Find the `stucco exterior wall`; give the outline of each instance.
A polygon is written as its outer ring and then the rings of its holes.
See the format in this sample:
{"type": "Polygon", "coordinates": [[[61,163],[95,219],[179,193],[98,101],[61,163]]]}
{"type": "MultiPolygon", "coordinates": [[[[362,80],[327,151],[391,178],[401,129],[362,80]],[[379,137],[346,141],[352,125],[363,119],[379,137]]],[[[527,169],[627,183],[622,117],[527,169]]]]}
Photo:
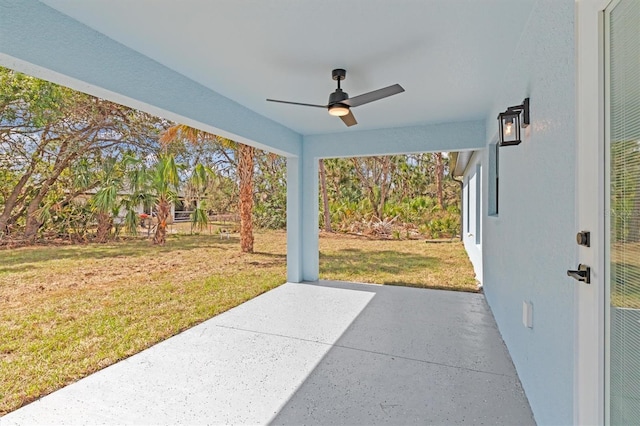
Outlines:
{"type": "Polygon", "coordinates": [[[522,145],[500,149],[500,203],[498,216],[487,216],[488,194],[487,149],[476,160],[482,163],[482,213],[481,218],[482,278],[487,298],[512,357],[539,424],[569,424],[573,422],[574,283],[564,272],[575,267],[575,127],[574,0],[539,0],[535,4],[516,50],[504,52],[513,59],[504,71],[504,82],[485,124],[478,122],[417,126],[401,129],[304,136],[273,122],[82,25],[36,1],[23,2],[0,0],[0,40],[0,64],[226,136],[288,156],[288,280],[316,279],[318,266],[317,207],[317,158],[479,148],[484,131],[487,146],[495,140],[496,114],[530,96],[532,125],[526,129],[522,145]],[[533,304],[533,328],[524,327],[521,320],[523,300],[533,304]]]}
{"type": "Polygon", "coordinates": [[[477,151],[472,156],[465,170],[463,177],[463,210],[462,214],[463,222],[463,242],[467,253],[473,266],[476,278],[481,284],[483,280],[482,239],[482,218],[486,213],[486,209],[483,208],[482,197],[485,188],[482,176],[486,167],[482,164],[483,156],[483,151],[477,151]]]}
{"type": "MultiPolygon", "coordinates": [[[[499,211],[497,216],[483,215],[483,266],[485,294],[520,377],[538,424],[573,424],[574,316],[574,282],[566,276],[566,270],[575,266],[575,133],[574,1],[570,0],[549,0],[536,2],[516,52],[505,52],[513,58],[506,72],[502,92],[497,94],[493,112],[487,119],[487,146],[495,140],[497,129],[497,113],[520,103],[526,96],[531,98],[531,125],[523,131],[523,143],[517,146],[499,148],[499,211]],[[533,328],[524,327],[522,320],[523,300],[533,304],[533,328]]],[[[483,191],[485,206],[488,199],[487,191],[483,191]]],[[[488,180],[485,172],[483,182],[486,188],[488,180]]],[[[489,150],[485,150],[485,161],[489,150]]]]}

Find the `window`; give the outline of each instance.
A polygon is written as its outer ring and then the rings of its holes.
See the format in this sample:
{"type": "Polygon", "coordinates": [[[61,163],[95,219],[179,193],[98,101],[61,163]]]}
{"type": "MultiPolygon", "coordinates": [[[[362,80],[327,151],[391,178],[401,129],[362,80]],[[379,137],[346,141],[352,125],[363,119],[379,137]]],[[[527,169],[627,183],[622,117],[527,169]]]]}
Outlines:
{"type": "Polygon", "coordinates": [[[466,209],[466,233],[470,232],[470,205],[471,201],[470,196],[470,177],[467,178],[466,187],[466,201],[465,205],[466,209]]]}
{"type": "Polygon", "coordinates": [[[606,215],[608,236],[606,244],[606,260],[609,269],[605,275],[608,300],[606,311],[608,359],[607,371],[608,419],[611,424],[640,424],[639,374],[640,352],[639,298],[640,292],[640,217],[640,103],[637,98],[640,91],[640,3],[636,0],[625,0],[618,2],[612,2],[606,12],[605,29],[605,112],[607,167],[607,196],[606,215]]]}
{"type": "Polygon", "coordinates": [[[481,234],[482,200],[482,189],[481,185],[482,179],[482,168],[480,164],[476,164],[475,189],[475,244],[481,244],[481,234]]]}
{"type": "Polygon", "coordinates": [[[499,208],[499,146],[497,142],[490,146],[489,153],[489,170],[488,183],[489,187],[488,196],[488,215],[493,216],[498,216],[499,208]]]}

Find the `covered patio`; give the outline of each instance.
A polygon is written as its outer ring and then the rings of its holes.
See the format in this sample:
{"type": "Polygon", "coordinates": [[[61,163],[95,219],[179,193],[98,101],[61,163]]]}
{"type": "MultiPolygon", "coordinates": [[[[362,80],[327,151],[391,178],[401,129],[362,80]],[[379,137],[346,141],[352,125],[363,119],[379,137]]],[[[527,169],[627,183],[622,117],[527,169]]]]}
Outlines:
{"type": "Polygon", "coordinates": [[[359,425],[384,424],[535,424],[530,408],[513,365],[483,296],[479,294],[325,281],[314,283],[288,283],[174,337],[9,414],[0,420],[1,425],[44,424],[344,424],[359,425]]]}
{"type": "Polygon", "coordinates": [[[354,0],[319,4],[286,0],[275,7],[259,0],[243,4],[234,1],[148,2],[59,0],[1,1],[0,65],[1,65],[287,157],[287,254],[288,280],[294,282],[318,280],[318,159],[482,149],[495,130],[486,126],[486,117],[494,115],[497,94],[507,73],[504,52],[515,50],[535,2],[499,0],[453,2],[440,0],[426,2],[354,0]],[[336,68],[347,71],[341,86],[352,98],[399,84],[404,91],[352,109],[358,124],[350,127],[324,109],[269,102],[267,98],[324,105],[337,86],[331,75],[336,68]]]}
{"type": "MultiPolygon", "coordinates": [[[[600,14],[607,1],[576,0],[409,0],[251,1],[0,0],[0,65],[287,157],[287,284],[273,294],[297,287],[345,295],[354,303],[343,313],[344,299],[329,299],[319,307],[300,310],[283,305],[259,311],[281,319],[248,324],[245,331],[215,325],[270,298],[266,295],[175,339],[199,345],[197,359],[205,361],[215,348],[215,340],[195,340],[202,330],[216,330],[211,336],[248,333],[241,354],[262,350],[284,374],[239,380],[259,401],[270,396],[254,422],[348,421],[347,401],[360,423],[403,410],[395,422],[448,423],[467,421],[522,424],[533,421],[518,382],[500,335],[504,340],[539,424],[598,424],[604,420],[603,350],[600,285],[578,286],[565,272],[577,264],[579,256],[595,256],[596,249],[576,246],[575,232],[595,226],[599,211],[590,204],[580,211],[594,213],[589,226],[577,225],[576,183],[588,182],[584,192],[600,189],[588,164],[577,179],[578,136],[605,134],[576,124],[576,105],[584,105],[593,114],[602,106],[597,89],[600,14]],[[319,279],[318,159],[430,152],[475,152],[476,232],[464,231],[481,253],[483,283],[490,314],[481,296],[334,284],[295,284],[319,279]],[[336,87],[330,71],[344,68],[348,74],[341,87],[353,97],[399,83],[405,91],[353,109],[358,125],[349,126],[321,109],[267,102],[267,98],[324,105],[336,87]],[[522,130],[521,145],[497,149],[497,114],[529,97],[531,125],[522,130]],[[374,319],[364,320],[389,294],[410,294],[374,319]],[[308,323],[309,331],[291,335],[279,328],[253,329],[253,325],[289,324],[287,314],[296,319],[286,332],[308,323]],[[310,357],[286,352],[305,345],[310,357]],[[499,189],[500,209],[490,209],[499,189]],[[273,379],[278,390],[259,387],[273,379]],[[532,321],[523,321],[524,306],[532,315],[532,321]],[[402,403],[394,398],[397,392],[406,392],[402,403]],[[406,382],[406,388],[384,385],[406,382]],[[438,401],[426,408],[421,401],[438,401]],[[578,339],[579,331],[592,337],[578,339]]],[[[212,403],[217,388],[226,406],[214,410],[239,416],[247,409],[224,397],[229,391],[217,381],[196,385],[216,363],[212,360],[179,385],[181,401],[164,392],[161,407],[128,406],[132,411],[169,415],[185,414],[178,407],[221,407],[212,403]]],[[[176,353],[158,365],[145,360],[174,347],[172,340],[112,368],[119,374],[144,373],[144,365],[155,365],[156,374],[178,371],[176,360],[188,352],[176,353]]],[[[54,400],[103,377],[102,372],[45,400],[62,411],[67,400],[53,405],[54,400]]],[[[249,372],[238,352],[220,374],[249,372]]],[[[588,145],[589,164],[602,165],[596,149],[588,145]]],[[[108,396],[130,403],[122,390],[108,396]]],[[[585,115],[584,123],[597,123],[599,115],[585,115]]],[[[596,257],[580,261],[595,264],[596,257]]],[[[593,279],[607,275],[600,270],[593,279]]]]}

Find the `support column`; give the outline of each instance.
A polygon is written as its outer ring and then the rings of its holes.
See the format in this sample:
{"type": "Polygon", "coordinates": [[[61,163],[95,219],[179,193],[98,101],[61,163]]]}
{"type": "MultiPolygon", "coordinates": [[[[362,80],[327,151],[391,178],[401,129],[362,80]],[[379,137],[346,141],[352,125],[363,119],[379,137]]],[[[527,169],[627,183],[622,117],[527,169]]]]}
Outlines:
{"type": "Polygon", "coordinates": [[[287,282],[302,282],[302,263],[301,259],[302,245],[302,228],[301,224],[302,208],[301,192],[302,176],[301,159],[298,157],[287,157],[287,197],[286,201],[287,221],[287,282]]]}
{"type": "Polygon", "coordinates": [[[312,156],[305,152],[303,146],[303,165],[302,169],[303,173],[302,188],[302,272],[303,280],[308,281],[317,281],[319,276],[319,179],[318,158],[312,156]]]}
{"type": "Polygon", "coordinates": [[[319,256],[318,213],[319,209],[318,202],[318,162],[316,158],[302,154],[300,157],[287,157],[287,278],[288,282],[317,281],[319,273],[319,256]]]}

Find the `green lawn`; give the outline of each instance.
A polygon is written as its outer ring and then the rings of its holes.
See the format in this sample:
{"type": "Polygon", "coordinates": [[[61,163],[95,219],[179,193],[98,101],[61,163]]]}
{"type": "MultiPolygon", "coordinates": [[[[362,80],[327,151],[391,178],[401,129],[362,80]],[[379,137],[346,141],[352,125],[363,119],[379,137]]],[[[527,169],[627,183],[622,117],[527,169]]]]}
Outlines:
{"type": "Polygon", "coordinates": [[[341,234],[322,234],[320,241],[320,279],[326,279],[418,287],[468,291],[477,291],[476,282],[471,264],[461,242],[426,243],[422,240],[379,240],[358,236],[348,236],[341,234]]]}
{"type": "MultiPolygon", "coordinates": [[[[0,416],[37,398],[133,354],[275,287],[286,281],[286,234],[281,231],[256,232],[255,254],[240,254],[238,238],[221,239],[216,235],[171,235],[165,247],[152,246],[147,240],[133,240],[104,245],[42,246],[0,250],[0,416]]],[[[426,244],[422,241],[377,241],[340,235],[321,236],[321,279],[330,279],[475,291],[472,269],[461,244],[426,244]]]]}
{"type": "Polygon", "coordinates": [[[632,243],[621,243],[615,244],[612,248],[610,269],[611,267],[611,305],[618,307],[640,309],[640,287],[637,283],[640,276],[640,243],[630,242],[632,243]]]}

